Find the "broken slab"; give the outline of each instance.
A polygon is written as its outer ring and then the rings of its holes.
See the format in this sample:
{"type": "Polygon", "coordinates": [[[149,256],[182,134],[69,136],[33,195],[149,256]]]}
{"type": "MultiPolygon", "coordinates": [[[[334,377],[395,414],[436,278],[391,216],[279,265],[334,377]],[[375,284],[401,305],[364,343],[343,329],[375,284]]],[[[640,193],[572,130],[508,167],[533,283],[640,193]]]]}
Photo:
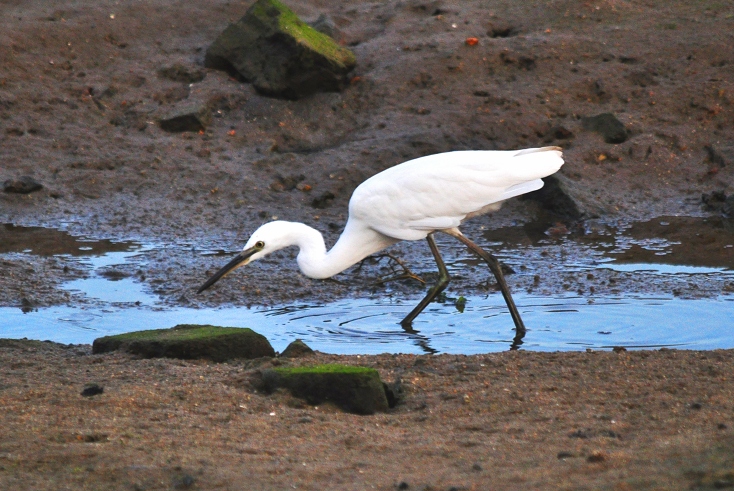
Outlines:
{"type": "Polygon", "coordinates": [[[171,132],[196,132],[203,131],[211,121],[211,110],[208,104],[201,102],[190,102],[173,109],[167,114],[160,119],[159,124],[164,131],[171,132]]]}
{"type": "Polygon", "coordinates": [[[278,0],[258,0],[239,21],[227,27],[206,51],[205,67],[227,71],[253,84],[258,91],[267,95],[296,99],[313,93],[342,90],[346,83],[346,75],[356,66],[356,58],[350,50],[340,46],[327,35],[314,29],[300,19],[286,6],[278,0]]]}
{"type": "Polygon", "coordinates": [[[274,350],[265,337],[247,328],[223,327],[208,325],[178,325],[173,328],[139,331],[94,339],[92,353],[97,354],[120,350],[146,358],[164,357],[186,359],[207,359],[217,362],[240,358],[249,359],[275,356],[274,350]]]}

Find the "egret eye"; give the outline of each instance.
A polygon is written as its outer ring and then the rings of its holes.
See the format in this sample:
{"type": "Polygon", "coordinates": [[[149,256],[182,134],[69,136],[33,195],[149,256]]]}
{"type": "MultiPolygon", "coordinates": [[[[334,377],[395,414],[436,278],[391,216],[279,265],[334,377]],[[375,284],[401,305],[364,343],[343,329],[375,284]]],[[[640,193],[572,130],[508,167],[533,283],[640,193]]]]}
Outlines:
{"type": "Polygon", "coordinates": [[[265,247],[265,243],[262,241],[258,241],[257,243],[256,241],[255,247],[259,249],[263,249],[265,247]]]}

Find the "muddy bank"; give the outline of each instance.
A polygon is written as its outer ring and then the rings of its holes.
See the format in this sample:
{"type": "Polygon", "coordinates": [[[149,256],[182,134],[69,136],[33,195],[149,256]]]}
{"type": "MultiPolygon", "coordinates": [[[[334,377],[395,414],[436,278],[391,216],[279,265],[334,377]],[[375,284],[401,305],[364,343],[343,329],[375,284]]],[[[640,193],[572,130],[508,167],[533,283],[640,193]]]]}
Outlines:
{"type": "Polygon", "coordinates": [[[392,355],[345,357],[320,354],[301,363],[334,362],[375,367],[386,381],[402,381],[403,399],[394,410],[370,416],[349,415],[329,406],[312,407],[281,392],[267,397],[250,386],[251,374],[281,362],[265,360],[222,364],[161,359],[142,360],[119,354],[90,355],[90,347],[1,341],[0,362],[6,369],[0,389],[3,429],[0,439],[0,481],[6,489],[241,489],[244,480],[251,489],[488,489],[714,489],[731,487],[734,449],[732,409],[734,361],[731,351],[676,351],[548,353],[513,352],[472,356],[430,356],[392,355]],[[102,386],[102,394],[86,397],[80,394],[89,382],[102,386]]]}

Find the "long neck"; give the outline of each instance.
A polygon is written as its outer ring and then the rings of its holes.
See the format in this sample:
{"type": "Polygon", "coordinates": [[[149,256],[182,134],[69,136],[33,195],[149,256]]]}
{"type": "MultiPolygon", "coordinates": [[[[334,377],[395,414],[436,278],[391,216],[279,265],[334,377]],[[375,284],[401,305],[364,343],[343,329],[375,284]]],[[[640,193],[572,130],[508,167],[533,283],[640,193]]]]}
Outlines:
{"type": "Polygon", "coordinates": [[[327,252],[321,233],[314,229],[303,224],[299,229],[297,244],[300,248],[297,260],[300,269],[306,276],[319,279],[328,278],[343,271],[368,256],[398,242],[398,240],[387,237],[352,220],[348,220],[344,231],[332,249],[327,252]]]}

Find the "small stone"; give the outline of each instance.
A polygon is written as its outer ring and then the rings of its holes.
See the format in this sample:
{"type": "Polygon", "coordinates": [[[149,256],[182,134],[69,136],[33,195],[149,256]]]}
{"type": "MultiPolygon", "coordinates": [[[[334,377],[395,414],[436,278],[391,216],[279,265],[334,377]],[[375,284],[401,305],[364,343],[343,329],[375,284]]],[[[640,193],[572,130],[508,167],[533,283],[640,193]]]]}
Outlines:
{"type": "Polygon", "coordinates": [[[18,179],[6,180],[3,185],[4,192],[9,193],[29,194],[30,193],[42,189],[43,185],[30,176],[22,176],[18,179]]]}
{"type": "Polygon", "coordinates": [[[286,348],[280,355],[281,358],[299,358],[301,357],[312,356],[315,352],[301,340],[297,339],[289,344],[286,348]]]}
{"type": "Polygon", "coordinates": [[[203,70],[193,67],[188,67],[179,63],[177,63],[169,67],[161,68],[158,72],[159,76],[173,81],[186,83],[188,84],[200,82],[204,79],[206,74],[203,70]]]}
{"type": "Polygon", "coordinates": [[[491,24],[487,32],[487,35],[492,38],[505,38],[515,36],[520,32],[517,28],[511,25],[503,23],[498,23],[496,24],[491,24]]]}
{"type": "Polygon", "coordinates": [[[604,452],[598,451],[594,451],[586,458],[587,462],[594,463],[598,463],[603,462],[606,460],[606,456],[604,452]]]}
{"type": "Polygon", "coordinates": [[[320,209],[324,209],[331,205],[331,202],[337,197],[331,192],[328,191],[323,193],[319,196],[313,199],[311,205],[315,208],[320,209]]]}
{"type": "Polygon", "coordinates": [[[162,118],[159,123],[160,127],[165,131],[172,132],[186,132],[184,131],[196,132],[203,131],[211,121],[211,112],[209,106],[203,103],[190,103],[173,110],[162,118]]]}
{"type": "Polygon", "coordinates": [[[101,394],[104,392],[104,388],[96,383],[90,383],[92,384],[87,384],[81,393],[81,395],[85,397],[89,397],[101,394]]]}
{"type": "Polygon", "coordinates": [[[733,163],[734,163],[734,147],[722,147],[713,145],[709,145],[704,147],[707,152],[709,161],[717,167],[724,167],[733,163]]]}
{"type": "Polygon", "coordinates": [[[603,113],[595,116],[582,118],[582,128],[599,133],[604,139],[605,143],[616,144],[622,143],[628,139],[627,131],[623,123],[616,118],[612,113],[603,113]]]}
{"type": "Polygon", "coordinates": [[[195,478],[189,474],[185,474],[181,476],[174,479],[173,486],[176,489],[188,489],[193,486],[195,482],[195,478]]]}
{"type": "Polygon", "coordinates": [[[547,130],[544,132],[543,139],[543,143],[549,144],[554,141],[559,140],[567,140],[573,138],[574,134],[569,130],[565,127],[561,125],[556,125],[554,126],[549,126],[547,130]]]}
{"type": "Polygon", "coordinates": [[[305,175],[302,174],[298,175],[294,175],[284,176],[279,174],[275,177],[278,179],[269,185],[270,189],[277,192],[290,191],[297,188],[298,184],[305,179],[305,175]]]}
{"type": "Polygon", "coordinates": [[[594,436],[593,432],[589,429],[585,429],[587,430],[577,430],[573,432],[568,435],[570,438],[577,438],[586,439],[590,438],[594,436]]]}

